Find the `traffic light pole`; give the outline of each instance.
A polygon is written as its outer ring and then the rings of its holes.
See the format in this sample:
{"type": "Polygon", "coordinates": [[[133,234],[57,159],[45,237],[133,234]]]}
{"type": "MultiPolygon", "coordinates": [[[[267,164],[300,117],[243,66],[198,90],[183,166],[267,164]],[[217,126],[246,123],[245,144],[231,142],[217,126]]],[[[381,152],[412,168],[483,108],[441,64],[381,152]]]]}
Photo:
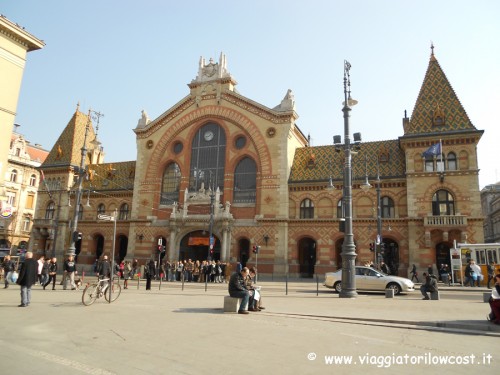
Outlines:
{"type": "Polygon", "coordinates": [[[86,144],[89,130],[91,123],[91,110],[89,110],[87,123],[86,125],[84,138],[83,145],[81,149],[81,161],[80,165],[78,169],[78,177],[76,195],[76,199],[74,213],[72,222],[71,233],[71,242],[67,254],[69,256],[76,256],[76,243],[78,240],[77,235],[79,215],[80,206],[82,193],[82,189],[83,179],[86,173],[85,170],[85,160],[87,152],[86,144]]]}

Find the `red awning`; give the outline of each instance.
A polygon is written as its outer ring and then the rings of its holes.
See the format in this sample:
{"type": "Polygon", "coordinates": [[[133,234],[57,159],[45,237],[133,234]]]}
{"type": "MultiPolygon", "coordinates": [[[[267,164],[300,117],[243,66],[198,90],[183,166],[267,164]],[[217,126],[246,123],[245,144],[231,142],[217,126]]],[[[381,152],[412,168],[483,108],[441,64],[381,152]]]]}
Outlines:
{"type": "Polygon", "coordinates": [[[189,237],[188,244],[190,246],[209,246],[209,237],[189,237]]]}

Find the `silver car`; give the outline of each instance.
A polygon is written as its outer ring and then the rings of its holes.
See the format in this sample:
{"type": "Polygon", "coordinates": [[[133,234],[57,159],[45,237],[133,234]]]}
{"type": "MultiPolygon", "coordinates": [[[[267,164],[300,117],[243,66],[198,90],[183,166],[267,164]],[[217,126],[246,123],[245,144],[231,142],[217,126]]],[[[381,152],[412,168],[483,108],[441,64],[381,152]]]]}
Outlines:
{"type": "MultiPolygon", "coordinates": [[[[355,274],[356,290],[376,291],[385,291],[385,289],[394,289],[394,294],[397,295],[403,292],[409,292],[414,291],[414,283],[409,279],[397,276],[387,275],[370,267],[356,266],[355,269],[355,274]]],[[[326,273],[324,285],[329,288],[333,288],[337,292],[341,292],[341,278],[342,270],[337,270],[339,271],[326,273]]]]}

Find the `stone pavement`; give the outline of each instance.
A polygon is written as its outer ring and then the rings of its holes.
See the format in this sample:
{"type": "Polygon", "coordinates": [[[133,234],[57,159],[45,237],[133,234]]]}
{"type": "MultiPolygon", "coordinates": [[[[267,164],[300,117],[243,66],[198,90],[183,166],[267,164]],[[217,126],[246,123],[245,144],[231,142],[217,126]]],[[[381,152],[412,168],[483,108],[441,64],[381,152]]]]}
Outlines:
{"type": "MultiPolygon", "coordinates": [[[[438,301],[422,301],[419,291],[391,299],[382,294],[361,294],[355,299],[344,299],[313,281],[293,281],[288,283],[288,295],[284,281],[262,281],[264,311],[247,315],[222,313],[223,296],[227,294],[227,284],[208,284],[205,292],[205,284],[178,283],[153,283],[152,291],[146,291],[143,280],[138,290],[134,280],[115,303],[109,304],[102,298],[88,308],[81,303],[82,291],[43,290],[38,286],[33,287],[32,304],[26,308],[18,308],[20,297],[18,285],[0,291],[0,309],[4,323],[0,337],[0,367],[24,374],[50,373],[55,374],[79,373],[88,374],[193,374],[206,372],[220,374],[255,374],[361,373],[367,369],[342,367],[335,370],[309,358],[314,353],[328,354],[330,349],[337,353],[397,353],[403,349],[413,354],[432,353],[463,354],[475,349],[478,355],[498,346],[500,327],[485,321],[490,306],[481,299],[485,288],[440,288],[446,297],[438,301]]],[[[444,368],[419,366],[406,368],[404,373],[443,373],[444,368]]],[[[454,374],[470,373],[470,369],[453,367],[454,374]]],[[[485,374],[494,373],[493,367],[482,367],[480,373],[485,374]]],[[[377,373],[377,365],[372,368],[377,373]]]]}

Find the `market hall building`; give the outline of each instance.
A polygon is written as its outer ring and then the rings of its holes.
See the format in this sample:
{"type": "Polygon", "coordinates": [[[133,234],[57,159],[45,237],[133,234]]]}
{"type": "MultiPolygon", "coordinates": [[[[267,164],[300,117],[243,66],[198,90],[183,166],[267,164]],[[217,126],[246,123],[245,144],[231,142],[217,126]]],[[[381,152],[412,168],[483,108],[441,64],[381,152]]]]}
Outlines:
{"type": "MultiPolygon", "coordinates": [[[[89,267],[103,254],[111,254],[114,243],[116,258],[138,258],[142,264],[151,257],[173,260],[203,260],[209,257],[230,263],[258,264],[259,273],[308,277],[340,268],[341,263],[343,204],[342,196],[344,153],[336,151],[335,144],[311,147],[307,138],[298,126],[293,94],[289,89],[280,104],[271,108],[245,97],[236,90],[237,81],[229,72],[225,55],[221,54],[218,62],[200,58],[197,77],[191,81],[187,95],[152,121],[144,111],[134,130],[137,142],[137,161],[104,163],[104,150],[95,132],[96,118],[77,109],[40,168],[44,172],[45,182],[40,188],[30,247],[35,252],[64,257],[72,239],[72,221],[75,214],[75,177],[82,159],[82,147],[85,142],[85,176],[78,213],[78,234],[74,239],[79,267],[89,267]],[[112,222],[97,220],[98,214],[117,215],[116,236],[112,222]],[[261,247],[257,257],[253,250],[255,245],[261,247]]],[[[402,119],[402,135],[397,139],[360,143],[353,161],[353,229],[358,265],[375,259],[371,250],[377,238],[377,184],[380,192],[381,251],[377,254],[398,274],[406,276],[413,263],[421,269],[449,262],[449,250],[454,242],[482,243],[484,237],[478,177],[477,145],[483,133],[473,125],[436,58],[432,49],[427,70],[411,116],[402,119]],[[442,154],[422,156],[425,151],[437,149],[437,143],[442,154]],[[367,176],[373,188],[363,189],[367,176]]]]}

